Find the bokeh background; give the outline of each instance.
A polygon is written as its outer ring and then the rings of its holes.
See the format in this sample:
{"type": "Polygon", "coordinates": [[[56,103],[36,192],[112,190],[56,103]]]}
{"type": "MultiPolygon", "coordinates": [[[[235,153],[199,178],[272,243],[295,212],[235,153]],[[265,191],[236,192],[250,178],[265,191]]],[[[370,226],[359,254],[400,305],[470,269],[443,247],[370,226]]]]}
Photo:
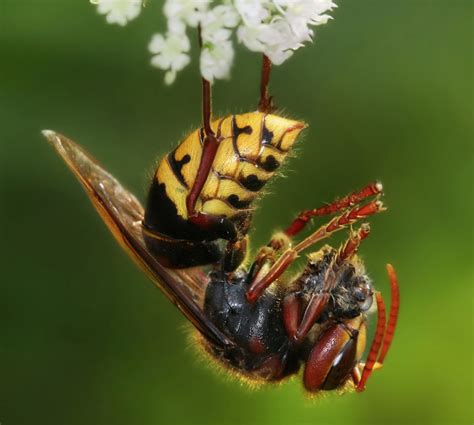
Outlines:
{"type": "MultiPolygon", "coordinates": [[[[393,346],[382,372],[374,374],[365,394],[329,395],[312,402],[305,397],[300,379],[254,391],[214,372],[213,366],[201,361],[186,337],[185,320],[147,280],[114,242],[74,178],[39,134],[42,127],[58,130],[80,142],[142,199],[155,162],[187,132],[200,124],[200,91],[196,58],[171,88],[163,86],[163,73],[150,67],[147,46],[152,33],[164,29],[160,0],[150,0],[139,18],[124,28],[109,25],[86,0],[62,1],[0,0],[0,212],[1,216],[0,333],[0,421],[2,425],[298,424],[468,424],[473,422],[472,313],[473,254],[472,131],[472,0],[341,1],[330,24],[317,29],[316,43],[296,53],[290,61],[273,72],[271,88],[277,102],[288,114],[306,120],[311,126],[285,173],[261,202],[252,231],[253,248],[265,242],[274,229],[285,224],[301,209],[317,206],[377,178],[384,182],[389,211],[371,220],[373,233],[361,249],[371,276],[388,298],[385,263],[391,261],[398,270],[402,294],[401,316],[393,346]]],[[[256,104],[260,57],[245,51],[238,51],[232,79],[215,85],[215,113],[252,111],[256,104]]]]}

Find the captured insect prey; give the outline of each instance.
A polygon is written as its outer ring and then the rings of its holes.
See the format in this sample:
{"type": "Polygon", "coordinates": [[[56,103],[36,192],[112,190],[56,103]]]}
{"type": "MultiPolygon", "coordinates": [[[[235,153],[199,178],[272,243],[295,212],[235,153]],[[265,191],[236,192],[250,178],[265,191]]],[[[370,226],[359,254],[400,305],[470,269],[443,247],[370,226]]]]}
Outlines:
{"type": "Polygon", "coordinates": [[[145,207],[89,154],[78,145],[61,134],[48,130],[43,133],[81,183],[92,203],[115,238],[123,248],[194,326],[203,349],[222,365],[246,379],[261,382],[277,382],[300,372],[305,389],[310,393],[340,389],[363,391],[372,371],[380,368],[390,347],[396,326],[399,306],[399,291],[397,277],[392,266],[386,265],[392,293],[390,307],[387,313],[382,296],[375,288],[357,254],[360,246],[371,232],[367,219],[385,210],[382,200],[382,184],[376,181],[325,206],[304,211],[251,256],[246,254],[255,204],[268,181],[276,174],[307,125],[300,121],[280,116],[273,105],[268,88],[271,62],[264,56],[258,109],[253,112],[213,118],[211,108],[211,83],[202,79],[202,126],[189,134],[160,161],[150,183],[145,207]],[[348,231],[346,239],[338,248],[328,245],[312,248],[340,230],[348,231]],[[365,356],[369,311],[375,311],[377,316],[375,335],[365,356]],[[308,223],[322,217],[330,217],[305,237],[301,237],[308,223]],[[305,264],[301,271],[291,274],[287,269],[297,261],[305,264]]]}

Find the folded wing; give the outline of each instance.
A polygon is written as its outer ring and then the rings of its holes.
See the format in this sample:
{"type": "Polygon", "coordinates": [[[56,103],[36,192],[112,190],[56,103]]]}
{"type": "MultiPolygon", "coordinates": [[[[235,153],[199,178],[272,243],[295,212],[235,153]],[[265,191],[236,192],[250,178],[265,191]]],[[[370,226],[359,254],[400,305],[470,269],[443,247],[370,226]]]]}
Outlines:
{"type": "Polygon", "coordinates": [[[63,159],[82,185],[95,208],[119,244],[150,278],[156,286],[160,288],[168,298],[205,337],[217,347],[231,347],[235,344],[229,339],[211,322],[207,319],[202,310],[203,298],[208,281],[208,277],[201,268],[174,270],[163,267],[149,252],[144,241],[142,233],[142,223],[144,211],[142,206],[132,193],[127,190],[109,173],[100,166],[95,159],[75,143],[64,136],[49,130],[44,130],[43,134],[63,159]]]}

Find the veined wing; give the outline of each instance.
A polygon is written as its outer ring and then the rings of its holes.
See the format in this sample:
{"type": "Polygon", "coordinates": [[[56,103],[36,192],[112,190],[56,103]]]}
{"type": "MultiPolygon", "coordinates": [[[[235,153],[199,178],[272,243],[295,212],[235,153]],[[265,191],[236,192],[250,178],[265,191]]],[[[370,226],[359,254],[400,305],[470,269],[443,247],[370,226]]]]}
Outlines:
{"type": "Polygon", "coordinates": [[[95,159],[75,143],[64,136],[49,130],[44,130],[43,134],[60,155],[83,186],[90,200],[117,241],[130,256],[151,279],[155,285],[161,289],[168,298],[205,337],[218,347],[229,347],[235,345],[204,314],[201,307],[208,278],[201,268],[175,270],[166,268],[157,261],[147,248],[142,235],[142,223],[144,211],[142,206],[132,193],[127,190],[109,173],[100,166],[95,159]]]}

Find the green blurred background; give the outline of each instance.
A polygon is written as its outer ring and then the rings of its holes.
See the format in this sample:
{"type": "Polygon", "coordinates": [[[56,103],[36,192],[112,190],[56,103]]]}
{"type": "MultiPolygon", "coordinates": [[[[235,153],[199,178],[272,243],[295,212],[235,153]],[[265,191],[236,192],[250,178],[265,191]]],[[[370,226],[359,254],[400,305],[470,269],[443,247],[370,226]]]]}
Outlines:
{"type": "MultiPolygon", "coordinates": [[[[41,128],[52,128],[78,140],[142,199],[155,161],[200,122],[200,94],[196,57],[171,88],[162,84],[163,73],[150,67],[147,46],[152,33],[164,29],[160,0],[150,0],[139,18],[124,28],[109,25],[86,0],[62,1],[0,0],[0,135],[1,182],[0,417],[1,425],[268,424],[472,424],[472,281],[473,274],[472,191],[472,32],[473,2],[456,0],[340,1],[332,22],[317,29],[316,43],[296,53],[288,63],[274,70],[271,88],[277,102],[289,115],[306,120],[311,126],[285,173],[261,202],[252,231],[253,248],[263,244],[276,227],[284,225],[301,209],[317,206],[377,178],[385,184],[388,212],[371,220],[373,233],[361,249],[371,276],[388,298],[385,263],[391,261],[398,270],[402,294],[401,316],[393,347],[382,372],[374,374],[365,394],[329,395],[312,402],[305,397],[299,377],[279,386],[252,391],[203,365],[186,337],[185,321],[116,245],[74,178],[40,135],[41,128]]],[[[245,51],[238,51],[231,81],[215,85],[215,112],[221,114],[251,110],[256,106],[260,57],[245,51]]]]}

